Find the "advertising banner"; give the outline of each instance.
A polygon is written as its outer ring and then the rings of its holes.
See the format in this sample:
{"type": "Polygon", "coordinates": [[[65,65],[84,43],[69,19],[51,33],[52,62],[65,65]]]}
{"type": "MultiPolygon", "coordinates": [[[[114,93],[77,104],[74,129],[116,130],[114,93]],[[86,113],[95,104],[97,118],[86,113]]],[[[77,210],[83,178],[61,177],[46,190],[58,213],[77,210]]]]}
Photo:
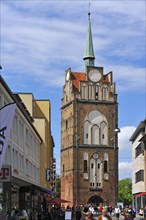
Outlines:
{"type": "Polygon", "coordinates": [[[9,104],[0,109],[0,170],[1,170],[4,159],[8,144],[11,130],[12,125],[15,112],[16,107],[16,103],[13,103],[9,104]]]}

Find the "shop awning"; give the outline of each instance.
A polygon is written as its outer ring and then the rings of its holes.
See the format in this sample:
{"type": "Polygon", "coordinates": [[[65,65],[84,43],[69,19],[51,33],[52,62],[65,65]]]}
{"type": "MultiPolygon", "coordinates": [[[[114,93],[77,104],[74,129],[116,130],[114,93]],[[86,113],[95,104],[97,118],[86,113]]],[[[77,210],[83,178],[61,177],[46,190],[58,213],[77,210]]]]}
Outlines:
{"type": "Polygon", "coordinates": [[[135,195],[137,197],[140,196],[138,197],[142,196],[146,196],[146,192],[142,192],[135,195]]]}
{"type": "Polygon", "coordinates": [[[48,203],[51,204],[57,204],[66,203],[70,203],[70,201],[59,198],[55,198],[57,199],[52,199],[48,200],[48,203]]]}
{"type": "Polygon", "coordinates": [[[45,193],[47,193],[53,195],[55,193],[53,192],[49,189],[38,186],[35,186],[35,188],[45,193]]]}

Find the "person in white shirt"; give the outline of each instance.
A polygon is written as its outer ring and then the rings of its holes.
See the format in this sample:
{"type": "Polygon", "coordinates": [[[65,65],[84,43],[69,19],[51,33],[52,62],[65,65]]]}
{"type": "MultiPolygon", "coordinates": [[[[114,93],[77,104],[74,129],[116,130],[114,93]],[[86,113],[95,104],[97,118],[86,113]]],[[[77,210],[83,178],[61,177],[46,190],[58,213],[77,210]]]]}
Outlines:
{"type": "Polygon", "coordinates": [[[27,211],[24,209],[22,211],[22,216],[27,217],[28,217],[27,211]]]}
{"type": "Polygon", "coordinates": [[[119,220],[120,214],[120,208],[117,206],[116,206],[114,211],[115,213],[116,220],[119,220]]]}
{"type": "Polygon", "coordinates": [[[89,211],[90,212],[93,214],[94,212],[94,207],[91,205],[90,204],[89,211]]]}

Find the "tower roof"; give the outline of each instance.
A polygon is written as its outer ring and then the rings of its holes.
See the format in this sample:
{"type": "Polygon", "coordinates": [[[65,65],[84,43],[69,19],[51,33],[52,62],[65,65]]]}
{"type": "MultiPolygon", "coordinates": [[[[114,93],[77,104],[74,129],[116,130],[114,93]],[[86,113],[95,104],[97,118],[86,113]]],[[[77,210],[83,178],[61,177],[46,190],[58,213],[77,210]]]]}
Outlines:
{"type": "Polygon", "coordinates": [[[94,66],[94,59],[95,59],[93,46],[92,35],[91,26],[90,15],[90,11],[88,14],[88,25],[86,39],[86,44],[84,56],[83,60],[85,60],[85,66],[94,66]]]}

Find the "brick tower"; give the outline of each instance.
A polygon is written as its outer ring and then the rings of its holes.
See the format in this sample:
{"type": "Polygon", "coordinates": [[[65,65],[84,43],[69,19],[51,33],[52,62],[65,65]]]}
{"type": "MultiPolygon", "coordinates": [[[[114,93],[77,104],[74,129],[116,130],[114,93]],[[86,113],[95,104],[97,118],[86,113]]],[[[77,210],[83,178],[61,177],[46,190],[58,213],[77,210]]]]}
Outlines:
{"type": "Polygon", "coordinates": [[[115,84],[112,79],[112,72],[105,74],[103,67],[94,66],[94,54],[91,28],[90,13],[88,13],[88,26],[84,59],[85,65],[85,72],[73,72],[70,68],[65,71],[65,84],[63,88],[63,95],[61,113],[61,198],[71,201],[68,205],[73,206],[81,205],[86,205],[87,203],[115,205],[117,201],[118,183],[118,138],[117,134],[118,122],[118,112],[117,95],[115,92],[115,84]]]}

